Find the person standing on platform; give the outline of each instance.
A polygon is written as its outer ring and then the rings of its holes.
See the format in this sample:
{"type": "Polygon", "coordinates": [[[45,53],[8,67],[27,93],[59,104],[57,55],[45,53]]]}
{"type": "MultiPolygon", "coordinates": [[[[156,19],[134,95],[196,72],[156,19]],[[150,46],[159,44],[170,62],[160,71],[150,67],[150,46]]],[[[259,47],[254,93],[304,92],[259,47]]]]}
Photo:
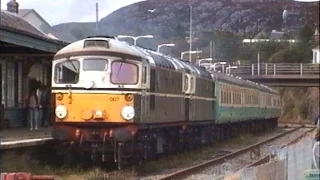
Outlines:
{"type": "Polygon", "coordinates": [[[38,97],[36,93],[36,91],[32,90],[34,91],[31,91],[27,99],[27,103],[29,116],[30,128],[31,132],[33,130],[38,130],[38,126],[39,112],[39,104],[38,97]]]}
{"type": "Polygon", "coordinates": [[[40,94],[40,101],[41,115],[41,126],[44,127],[48,127],[49,114],[50,102],[50,90],[48,86],[44,85],[40,94]]]}

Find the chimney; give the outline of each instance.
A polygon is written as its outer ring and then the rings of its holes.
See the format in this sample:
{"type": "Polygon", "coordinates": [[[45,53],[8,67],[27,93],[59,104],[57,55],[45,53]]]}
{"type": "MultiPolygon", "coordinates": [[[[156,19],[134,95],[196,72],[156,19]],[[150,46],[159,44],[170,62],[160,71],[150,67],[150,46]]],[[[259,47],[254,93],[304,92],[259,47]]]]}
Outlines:
{"type": "Polygon", "coordinates": [[[17,0],[10,0],[7,4],[7,11],[9,11],[9,12],[18,14],[19,6],[19,4],[15,1],[17,0]]]}

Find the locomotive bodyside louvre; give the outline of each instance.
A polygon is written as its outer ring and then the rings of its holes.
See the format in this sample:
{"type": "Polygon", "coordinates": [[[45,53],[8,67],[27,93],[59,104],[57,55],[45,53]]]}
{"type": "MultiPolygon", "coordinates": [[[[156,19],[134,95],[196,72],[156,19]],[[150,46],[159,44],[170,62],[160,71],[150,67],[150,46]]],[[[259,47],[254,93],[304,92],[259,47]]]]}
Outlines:
{"type": "Polygon", "coordinates": [[[181,106],[184,106],[183,101],[184,97],[181,90],[182,88],[182,81],[181,72],[174,71],[161,68],[157,67],[150,67],[150,89],[144,93],[147,95],[144,97],[146,104],[146,113],[144,122],[149,123],[155,123],[172,122],[183,121],[184,117],[181,116],[181,106]]]}

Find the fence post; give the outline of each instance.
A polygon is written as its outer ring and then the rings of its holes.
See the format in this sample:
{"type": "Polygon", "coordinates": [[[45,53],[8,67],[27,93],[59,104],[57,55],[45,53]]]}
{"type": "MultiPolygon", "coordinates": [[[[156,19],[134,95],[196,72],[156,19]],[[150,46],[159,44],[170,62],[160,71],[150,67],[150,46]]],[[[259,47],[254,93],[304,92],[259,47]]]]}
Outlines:
{"type": "Polygon", "coordinates": [[[254,64],[252,64],[252,69],[251,67],[252,72],[251,74],[253,77],[254,73],[254,64]]]}
{"type": "Polygon", "coordinates": [[[268,63],[266,63],[265,66],[265,75],[269,74],[268,73],[268,63]]]}
{"type": "Polygon", "coordinates": [[[276,64],[274,62],[274,66],[273,69],[274,73],[272,74],[276,75],[276,64]]]}
{"type": "Polygon", "coordinates": [[[300,75],[303,75],[303,66],[301,62],[300,65],[300,75]]]}

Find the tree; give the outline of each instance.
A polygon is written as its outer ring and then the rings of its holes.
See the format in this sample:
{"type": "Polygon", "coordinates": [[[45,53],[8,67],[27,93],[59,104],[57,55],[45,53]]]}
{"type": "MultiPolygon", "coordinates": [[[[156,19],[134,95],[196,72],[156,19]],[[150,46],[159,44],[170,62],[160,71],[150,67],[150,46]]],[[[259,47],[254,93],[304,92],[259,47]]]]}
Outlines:
{"type": "Polygon", "coordinates": [[[308,44],[312,41],[313,37],[314,30],[308,25],[306,25],[300,29],[299,32],[299,36],[298,38],[301,44],[304,45],[308,44]]]}
{"type": "Polygon", "coordinates": [[[228,31],[217,30],[213,32],[212,39],[214,43],[214,48],[213,53],[214,51],[214,58],[224,60],[226,61],[235,60],[238,56],[239,51],[242,44],[242,38],[239,36],[233,33],[228,31]]]}

